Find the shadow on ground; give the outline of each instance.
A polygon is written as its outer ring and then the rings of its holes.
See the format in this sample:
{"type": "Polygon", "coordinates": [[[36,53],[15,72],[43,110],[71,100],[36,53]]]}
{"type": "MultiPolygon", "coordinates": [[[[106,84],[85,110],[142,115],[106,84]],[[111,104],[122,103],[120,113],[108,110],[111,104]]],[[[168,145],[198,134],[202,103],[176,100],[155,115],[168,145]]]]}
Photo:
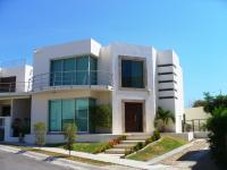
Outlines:
{"type": "Polygon", "coordinates": [[[67,158],[68,156],[63,155],[59,155],[57,156],[50,156],[43,160],[45,162],[51,162],[61,158],[67,158]]]}
{"type": "Polygon", "coordinates": [[[218,169],[211,157],[211,155],[210,150],[199,150],[195,151],[192,151],[187,153],[180,157],[177,161],[194,161],[195,163],[196,164],[191,167],[192,170],[218,170],[218,169]]]}

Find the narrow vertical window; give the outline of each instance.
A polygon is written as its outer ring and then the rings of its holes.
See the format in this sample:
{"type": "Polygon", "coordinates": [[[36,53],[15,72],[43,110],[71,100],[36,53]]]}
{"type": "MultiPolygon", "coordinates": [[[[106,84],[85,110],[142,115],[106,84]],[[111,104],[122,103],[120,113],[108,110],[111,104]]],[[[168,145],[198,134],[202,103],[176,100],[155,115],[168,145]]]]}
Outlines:
{"type": "Polygon", "coordinates": [[[76,102],[76,122],[78,127],[78,131],[81,132],[87,132],[88,130],[88,117],[89,109],[88,104],[89,106],[88,99],[77,99],[76,102]]]}
{"type": "Polygon", "coordinates": [[[49,130],[52,131],[61,131],[61,125],[62,115],[61,115],[62,113],[61,100],[53,100],[48,103],[50,104],[49,108],[50,106],[49,110],[50,108],[49,119],[49,130]]]}

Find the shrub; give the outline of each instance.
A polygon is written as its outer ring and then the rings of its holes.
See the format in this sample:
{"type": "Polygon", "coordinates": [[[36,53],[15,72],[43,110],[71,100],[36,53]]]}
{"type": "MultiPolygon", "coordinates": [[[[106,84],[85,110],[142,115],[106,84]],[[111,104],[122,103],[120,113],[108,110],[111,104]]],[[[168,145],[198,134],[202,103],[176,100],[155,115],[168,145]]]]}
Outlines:
{"type": "Polygon", "coordinates": [[[94,112],[91,114],[90,121],[91,132],[96,132],[98,128],[104,129],[108,131],[109,130],[111,130],[112,126],[112,110],[111,105],[99,105],[92,108],[92,112],[94,112]]]}
{"type": "Polygon", "coordinates": [[[95,153],[99,153],[103,152],[108,149],[113,148],[113,146],[119,144],[121,140],[127,139],[125,138],[127,137],[123,135],[115,139],[110,140],[107,144],[103,145],[102,147],[95,151],[95,153]]]}
{"type": "Polygon", "coordinates": [[[185,130],[188,132],[190,132],[192,129],[192,125],[187,123],[183,126],[185,126],[185,130]]]}
{"type": "Polygon", "coordinates": [[[65,125],[64,130],[64,134],[65,138],[67,141],[65,147],[65,149],[69,150],[69,155],[71,155],[71,150],[73,150],[73,145],[75,141],[76,138],[77,128],[75,124],[76,123],[68,123],[66,124],[65,125]]]}
{"type": "Polygon", "coordinates": [[[160,132],[158,130],[154,130],[153,134],[151,138],[152,138],[152,141],[156,141],[156,140],[160,139],[161,135],[160,137],[160,132]]]}
{"type": "Polygon", "coordinates": [[[150,138],[146,139],[145,144],[145,145],[149,145],[148,144],[153,142],[155,140],[152,139],[152,135],[150,138]]]}
{"type": "Polygon", "coordinates": [[[139,142],[136,144],[137,145],[133,147],[133,152],[135,152],[143,148],[144,146],[145,145],[141,142],[139,142]]]}
{"type": "Polygon", "coordinates": [[[214,157],[218,165],[223,166],[227,166],[227,124],[227,108],[219,107],[221,108],[216,108],[212,113],[212,117],[209,118],[207,122],[207,128],[210,132],[209,137],[210,147],[214,157]]]}
{"type": "Polygon", "coordinates": [[[45,123],[41,122],[37,122],[39,123],[34,124],[34,130],[35,138],[35,142],[37,145],[41,147],[42,146],[46,143],[45,142],[46,128],[45,123]]]}
{"type": "Polygon", "coordinates": [[[200,126],[200,130],[205,131],[203,132],[207,131],[207,124],[206,123],[202,123],[201,128],[200,126]]]}
{"type": "Polygon", "coordinates": [[[101,127],[111,128],[112,126],[112,110],[110,105],[100,105],[96,107],[96,127],[97,125],[101,127]]]}

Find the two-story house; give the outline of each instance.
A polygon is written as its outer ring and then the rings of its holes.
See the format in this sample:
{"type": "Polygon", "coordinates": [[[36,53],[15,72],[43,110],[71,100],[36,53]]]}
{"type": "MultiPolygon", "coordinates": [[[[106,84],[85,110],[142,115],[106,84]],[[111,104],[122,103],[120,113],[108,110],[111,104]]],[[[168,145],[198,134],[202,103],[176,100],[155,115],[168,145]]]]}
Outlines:
{"type": "Polygon", "coordinates": [[[175,114],[175,125],[170,126],[171,131],[181,132],[182,128],[181,125],[182,115],[184,112],[183,91],[182,70],[176,53],[172,50],[158,51],[152,47],[133,45],[121,43],[114,43],[107,46],[103,46],[94,40],[91,39],[69,43],[45,47],[36,49],[34,53],[33,64],[33,69],[32,88],[29,94],[31,98],[31,134],[26,136],[26,141],[33,141],[33,125],[38,122],[44,122],[47,126],[47,142],[60,142],[65,139],[62,133],[65,123],[72,122],[76,122],[79,134],[92,134],[92,107],[105,104],[112,106],[112,128],[110,134],[113,135],[137,133],[152,133],[154,129],[154,120],[158,106],[171,111],[175,114]]]}
{"type": "Polygon", "coordinates": [[[3,62],[0,69],[0,140],[11,141],[18,141],[19,132],[18,129],[21,128],[26,128],[26,133],[30,133],[30,123],[31,97],[30,93],[32,85],[31,84],[31,79],[33,74],[33,70],[32,66],[26,64],[23,60],[18,61],[14,59],[13,61],[3,62]],[[20,124],[23,122],[24,127],[20,127],[20,124]]]}

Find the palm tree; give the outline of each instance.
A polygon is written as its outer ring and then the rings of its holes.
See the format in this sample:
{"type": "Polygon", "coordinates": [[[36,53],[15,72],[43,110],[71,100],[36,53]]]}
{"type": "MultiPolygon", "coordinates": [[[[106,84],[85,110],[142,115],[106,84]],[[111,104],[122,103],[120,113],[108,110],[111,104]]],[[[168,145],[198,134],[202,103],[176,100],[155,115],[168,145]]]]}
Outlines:
{"type": "Polygon", "coordinates": [[[175,121],[175,117],[173,113],[171,111],[162,109],[163,108],[159,107],[158,108],[156,115],[155,122],[155,127],[159,129],[161,131],[165,131],[166,127],[168,124],[170,120],[174,123],[175,121]]]}

